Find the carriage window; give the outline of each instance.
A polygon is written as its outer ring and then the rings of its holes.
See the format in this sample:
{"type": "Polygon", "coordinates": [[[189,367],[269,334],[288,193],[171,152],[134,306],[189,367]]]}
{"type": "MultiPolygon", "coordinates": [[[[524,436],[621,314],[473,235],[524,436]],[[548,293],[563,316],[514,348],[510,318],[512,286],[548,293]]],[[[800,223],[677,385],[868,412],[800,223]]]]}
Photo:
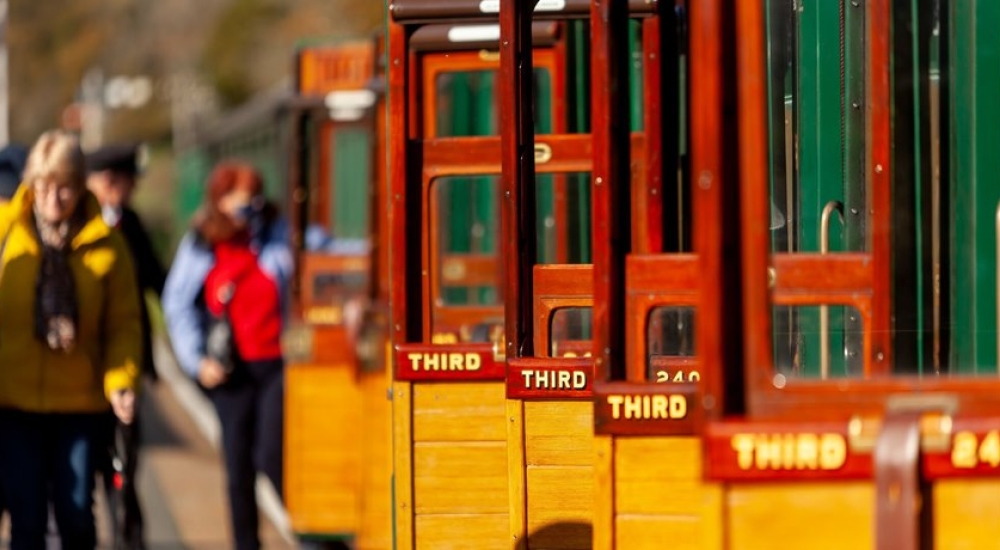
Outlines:
{"type": "Polygon", "coordinates": [[[590,172],[577,173],[536,173],[536,209],[537,259],[538,263],[555,264],[567,264],[588,263],[590,259],[590,172]]]}
{"type": "Polygon", "coordinates": [[[363,272],[317,272],[311,278],[313,305],[341,305],[347,298],[356,296],[364,292],[367,286],[368,274],[363,272]]]}
{"type": "Polygon", "coordinates": [[[863,321],[861,314],[856,307],[837,305],[823,306],[775,306],[771,317],[775,327],[774,350],[776,371],[786,376],[822,379],[863,375],[864,340],[863,321]]]}
{"type": "Polygon", "coordinates": [[[330,188],[334,191],[333,204],[330,210],[330,224],[334,239],[367,239],[369,231],[368,220],[370,209],[369,204],[369,190],[371,183],[371,145],[369,132],[364,129],[355,127],[338,127],[333,130],[332,147],[333,168],[330,175],[330,188]]]}
{"type": "Polygon", "coordinates": [[[695,365],[695,356],[694,307],[686,306],[662,306],[652,309],[648,317],[647,328],[647,352],[648,380],[660,382],[687,381],[698,377],[695,365]]]}
{"type": "Polygon", "coordinates": [[[592,352],[592,312],[590,307],[566,307],[555,310],[552,315],[549,328],[550,356],[571,358],[578,357],[589,357],[592,352]]]}
{"type": "Polygon", "coordinates": [[[499,232],[499,178],[491,176],[448,177],[440,178],[434,182],[432,194],[433,198],[430,218],[432,237],[436,242],[436,255],[440,293],[437,298],[440,305],[500,305],[498,289],[502,269],[499,261],[497,239],[499,232]]]}
{"type": "MultiPolygon", "coordinates": [[[[499,134],[498,101],[496,95],[498,84],[498,72],[492,69],[465,71],[452,71],[439,73],[436,78],[436,137],[494,136],[499,134]]],[[[535,69],[536,107],[536,119],[535,130],[539,133],[552,133],[552,89],[550,72],[544,69],[535,69]]]]}
{"type": "Polygon", "coordinates": [[[778,252],[865,251],[868,211],[865,172],[865,74],[864,9],[844,8],[845,2],[818,2],[806,10],[799,10],[795,0],[769,0],[769,100],[768,104],[770,139],[771,209],[769,222],[773,251],[778,252]]]}

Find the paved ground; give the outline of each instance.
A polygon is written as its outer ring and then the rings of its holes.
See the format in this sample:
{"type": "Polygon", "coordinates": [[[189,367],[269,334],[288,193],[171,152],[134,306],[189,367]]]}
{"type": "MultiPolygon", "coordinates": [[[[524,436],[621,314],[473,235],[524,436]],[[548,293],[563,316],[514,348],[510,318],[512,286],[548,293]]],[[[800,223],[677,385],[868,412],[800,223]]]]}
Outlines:
{"type": "MultiPolygon", "coordinates": [[[[147,524],[147,541],[149,550],[223,550],[231,547],[224,487],[224,475],[218,453],[200,431],[191,415],[177,399],[169,383],[162,382],[147,389],[142,408],[142,419],[145,441],[140,460],[139,477],[140,496],[147,524]]],[[[264,517],[262,521],[262,539],[266,550],[294,548],[280,536],[279,531],[264,517]]],[[[99,493],[96,510],[101,548],[107,548],[110,539],[106,511],[99,493]]],[[[7,549],[9,528],[5,517],[0,532],[0,548],[7,549]]],[[[51,537],[49,549],[59,549],[57,537],[51,537]]]]}

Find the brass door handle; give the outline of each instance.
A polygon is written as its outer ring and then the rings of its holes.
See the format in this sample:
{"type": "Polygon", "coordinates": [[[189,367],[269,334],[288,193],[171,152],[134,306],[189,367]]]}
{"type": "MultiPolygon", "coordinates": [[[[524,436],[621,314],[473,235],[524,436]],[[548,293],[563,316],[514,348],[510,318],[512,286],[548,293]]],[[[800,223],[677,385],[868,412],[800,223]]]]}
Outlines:
{"type": "MultiPolygon", "coordinates": [[[[829,314],[829,305],[821,305],[820,310],[820,342],[821,378],[825,379],[829,377],[830,357],[829,314]]],[[[829,227],[830,219],[834,211],[838,213],[842,224],[843,222],[843,204],[838,201],[830,201],[825,206],[822,212],[820,231],[820,253],[825,255],[829,253],[829,227]]]]}

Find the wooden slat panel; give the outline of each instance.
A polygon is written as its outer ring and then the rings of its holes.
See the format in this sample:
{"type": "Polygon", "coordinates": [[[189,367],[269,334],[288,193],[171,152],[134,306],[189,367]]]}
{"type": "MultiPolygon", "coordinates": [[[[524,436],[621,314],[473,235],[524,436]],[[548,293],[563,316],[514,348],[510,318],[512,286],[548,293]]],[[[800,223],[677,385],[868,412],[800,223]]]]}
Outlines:
{"type": "Polygon", "coordinates": [[[595,492],[594,533],[594,550],[612,550],[614,546],[615,519],[614,496],[615,439],[610,436],[604,436],[596,435],[594,439],[594,470],[595,492]]]}
{"type": "Polygon", "coordinates": [[[1000,514],[1000,479],[959,479],[937,482],[933,489],[934,511],[934,548],[944,550],[978,550],[982,548],[995,547],[1000,539],[1000,521],[996,521],[1000,514]]]}
{"type": "Polygon", "coordinates": [[[791,540],[797,548],[840,550],[847,548],[860,550],[874,547],[874,489],[870,482],[842,482],[838,483],[813,483],[738,485],[730,485],[727,493],[728,539],[731,550],[788,549],[791,540]]]}
{"type": "Polygon", "coordinates": [[[643,516],[625,515],[616,517],[616,527],[615,548],[633,550],[662,550],[668,547],[672,550],[704,550],[701,525],[698,516],[643,516]]]}
{"type": "MultiPolygon", "coordinates": [[[[414,474],[415,507],[417,514],[431,514],[442,513],[451,514],[502,513],[506,518],[508,510],[507,448],[504,442],[419,442],[414,444],[413,470],[414,474]]],[[[506,539],[506,525],[504,531],[506,539]]]]}
{"type": "Polygon", "coordinates": [[[362,438],[360,423],[361,394],[350,369],[332,368],[328,365],[298,365],[286,370],[285,459],[285,497],[290,519],[296,529],[317,533],[353,532],[357,528],[361,479],[359,473],[362,462],[361,450],[356,442],[362,438]],[[329,425],[352,427],[348,429],[330,430],[329,425]]]}
{"type": "Polygon", "coordinates": [[[511,546],[508,540],[508,515],[504,514],[484,514],[470,515],[458,514],[436,515],[418,515],[416,519],[417,539],[416,550],[510,550],[511,546]]]}
{"type": "Polygon", "coordinates": [[[524,414],[523,401],[508,399],[507,404],[508,427],[507,452],[508,495],[509,513],[509,536],[514,550],[525,550],[524,542],[527,536],[526,517],[526,493],[524,421],[524,414]]]}
{"type": "Polygon", "coordinates": [[[391,454],[392,421],[391,416],[391,403],[386,395],[390,380],[387,371],[375,374],[362,374],[360,380],[364,415],[363,420],[366,437],[362,437],[362,476],[360,529],[356,541],[357,550],[385,550],[392,547],[391,477],[392,473],[391,454]]]}
{"type": "Polygon", "coordinates": [[[526,462],[530,465],[564,465],[591,466],[594,459],[593,434],[593,404],[585,401],[526,401],[524,405],[526,462]]]}
{"type": "Polygon", "coordinates": [[[701,479],[702,468],[701,463],[701,439],[693,437],[637,437],[633,438],[616,438],[615,474],[617,479],[625,479],[688,480],[701,479]]]}
{"type": "Polygon", "coordinates": [[[293,530],[298,533],[341,534],[353,534],[359,522],[357,493],[338,492],[322,494],[315,492],[303,493],[296,503],[309,512],[290,515],[290,519],[293,530]]]}
{"type": "Polygon", "coordinates": [[[615,505],[617,514],[691,515],[697,515],[705,495],[705,485],[699,480],[666,480],[662,478],[641,478],[637,477],[623,479],[618,475],[615,490],[615,505]]]}
{"type": "Polygon", "coordinates": [[[413,480],[412,431],[412,384],[405,382],[394,382],[392,386],[393,396],[393,466],[395,485],[393,496],[396,539],[395,544],[396,550],[412,550],[414,546],[413,480]]]}
{"type": "Polygon", "coordinates": [[[413,441],[506,441],[507,435],[505,419],[506,405],[504,382],[487,382],[483,383],[413,383],[413,441]]]}
{"type": "Polygon", "coordinates": [[[527,470],[527,510],[530,550],[584,550],[592,547],[592,527],[594,508],[594,489],[593,468],[588,466],[548,467],[535,467],[529,466],[527,470]]]}

